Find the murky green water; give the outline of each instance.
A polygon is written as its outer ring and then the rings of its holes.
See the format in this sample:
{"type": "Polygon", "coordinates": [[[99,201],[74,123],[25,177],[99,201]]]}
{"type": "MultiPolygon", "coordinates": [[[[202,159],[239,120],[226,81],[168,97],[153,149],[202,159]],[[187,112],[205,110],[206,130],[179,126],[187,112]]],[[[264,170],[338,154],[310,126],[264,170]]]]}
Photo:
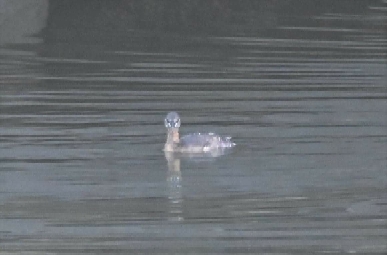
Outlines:
{"type": "Polygon", "coordinates": [[[276,28],[277,37],[180,37],[171,39],[171,46],[155,49],[140,46],[148,37],[138,37],[136,47],[113,44],[106,45],[39,41],[34,43],[1,46],[0,51],[0,90],[1,96],[0,127],[0,254],[310,254],[385,254],[387,250],[387,150],[386,35],[371,24],[380,22],[384,9],[370,10],[369,16],[328,14],[312,18],[324,20],[337,20],[336,25],[327,27],[289,26],[276,28]],[[209,131],[232,136],[237,145],[228,155],[196,158],[165,155],[162,150],[165,139],[164,116],[171,110],[178,111],[182,118],[182,133],[209,131]],[[362,24],[366,25],[348,28],[347,24],[362,24]]]}

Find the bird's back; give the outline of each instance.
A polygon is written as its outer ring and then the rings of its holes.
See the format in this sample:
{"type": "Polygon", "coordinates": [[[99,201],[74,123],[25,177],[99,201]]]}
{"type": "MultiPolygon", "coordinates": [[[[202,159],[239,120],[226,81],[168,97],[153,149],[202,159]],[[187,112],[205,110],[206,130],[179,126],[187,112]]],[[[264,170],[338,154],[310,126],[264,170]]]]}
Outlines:
{"type": "Polygon", "coordinates": [[[231,141],[229,136],[224,138],[216,134],[212,133],[193,133],[182,137],[180,140],[179,147],[181,151],[199,152],[200,151],[209,151],[214,149],[225,148],[229,148],[234,146],[235,144],[231,141]]]}

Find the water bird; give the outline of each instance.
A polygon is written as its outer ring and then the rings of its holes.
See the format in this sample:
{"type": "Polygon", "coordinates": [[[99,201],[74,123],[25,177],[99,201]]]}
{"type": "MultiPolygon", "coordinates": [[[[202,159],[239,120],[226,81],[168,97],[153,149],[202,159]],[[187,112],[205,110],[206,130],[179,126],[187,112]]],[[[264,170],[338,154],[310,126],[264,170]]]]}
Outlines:
{"type": "Polygon", "coordinates": [[[199,153],[212,152],[218,150],[222,150],[226,148],[231,148],[236,145],[231,141],[231,137],[222,137],[217,134],[213,133],[194,133],[190,134],[180,137],[179,130],[181,124],[181,120],[177,112],[169,112],[165,118],[164,123],[167,130],[167,139],[164,147],[164,151],[169,152],[194,153],[199,153]]]}

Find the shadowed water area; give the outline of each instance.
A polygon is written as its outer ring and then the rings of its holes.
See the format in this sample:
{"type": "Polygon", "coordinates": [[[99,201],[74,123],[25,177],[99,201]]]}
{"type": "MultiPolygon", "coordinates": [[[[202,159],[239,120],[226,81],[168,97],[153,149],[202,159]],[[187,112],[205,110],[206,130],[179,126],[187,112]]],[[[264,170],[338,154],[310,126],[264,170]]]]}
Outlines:
{"type": "Polygon", "coordinates": [[[362,12],[347,13],[322,11],[314,14],[263,17],[268,23],[277,22],[254,33],[237,33],[230,35],[162,33],[151,30],[131,30],[130,36],[111,35],[103,42],[95,39],[95,32],[72,38],[61,31],[62,38],[54,37],[49,29],[23,42],[0,44],[0,254],[347,254],[387,254],[387,165],[386,8],[378,1],[370,1],[362,12]],[[182,120],[180,133],[213,132],[232,137],[237,146],[223,155],[179,155],[162,152],[166,137],[164,117],[170,111],[178,111],[182,120]]]}

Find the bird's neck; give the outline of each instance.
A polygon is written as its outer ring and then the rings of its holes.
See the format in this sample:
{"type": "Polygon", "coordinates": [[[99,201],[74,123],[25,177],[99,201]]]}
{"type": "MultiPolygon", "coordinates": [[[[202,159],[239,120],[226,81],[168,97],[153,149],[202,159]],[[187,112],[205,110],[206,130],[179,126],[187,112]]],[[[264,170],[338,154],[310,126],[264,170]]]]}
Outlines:
{"type": "Polygon", "coordinates": [[[167,132],[167,140],[164,149],[166,151],[173,151],[176,147],[180,141],[179,134],[179,129],[177,128],[169,128],[167,132]]]}

